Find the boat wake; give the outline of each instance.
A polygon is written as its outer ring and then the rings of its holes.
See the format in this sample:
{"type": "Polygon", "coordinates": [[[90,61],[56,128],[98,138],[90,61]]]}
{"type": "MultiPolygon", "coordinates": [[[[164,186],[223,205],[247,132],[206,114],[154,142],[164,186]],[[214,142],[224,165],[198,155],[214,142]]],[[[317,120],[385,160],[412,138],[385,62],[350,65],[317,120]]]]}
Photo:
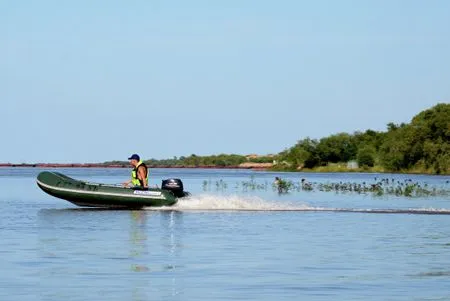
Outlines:
{"type": "Polygon", "coordinates": [[[176,205],[169,207],[147,207],[146,210],[159,211],[197,211],[201,212],[206,211],[249,211],[286,212],[333,212],[354,213],[385,214],[417,214],[440,215],[450,215],[450,209],[422,208],[392,209],[369,209],[347,208],[337,208],[315,207],[304,204],[283,203],[263,200],[263,199],[256,197],[228,196],[204,195],[197,195],[199,196],[184,198],[179,200],[176,205]]]}

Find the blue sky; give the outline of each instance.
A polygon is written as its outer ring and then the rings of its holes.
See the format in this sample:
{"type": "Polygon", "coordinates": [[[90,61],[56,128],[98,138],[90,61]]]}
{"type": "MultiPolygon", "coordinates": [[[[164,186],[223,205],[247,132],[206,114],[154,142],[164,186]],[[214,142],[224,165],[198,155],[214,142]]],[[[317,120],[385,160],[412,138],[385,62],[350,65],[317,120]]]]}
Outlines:
{"type": "Polygon", "coordinates": [[[261,1],[198,1],[26,1],[0,1],[0,100],[2,145],[0,149],[0,162],[94,162],[126,158],[135,151],[145,158],[167,158],[195,153],[200,155],[224,153],[278,153],[306,136],[318,138],[335,133],[369,129],[384,130],[388,122],[408,122],[415,114],[440,102],[450,102],[450,1],[391,1],[261,1]]]}

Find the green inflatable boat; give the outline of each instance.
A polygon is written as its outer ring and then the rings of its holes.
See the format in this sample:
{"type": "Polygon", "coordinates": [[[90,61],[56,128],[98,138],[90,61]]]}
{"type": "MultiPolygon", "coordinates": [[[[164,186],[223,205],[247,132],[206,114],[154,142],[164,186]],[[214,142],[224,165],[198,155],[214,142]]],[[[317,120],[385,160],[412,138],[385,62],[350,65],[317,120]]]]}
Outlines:
{"type": "Polygon", "coordinates": [[[190,194],[183,190],[183,184],[181,180],[177,179],[173,179],[163,180],[161,189],[157,188],[150,188],[146,189],[138,187],[130,188],[123,187],[116,185],[93,183],[77,180],[60,173],[44,171],[39,174],[37,178],[37,185],[45,192],[52,196],[66,200],[76,205],[86,207],[121,208],[140,208],[149,206],[153,207],[158,206],[171,206],[175,204],[179,198],[185,197],[190,194]]]}

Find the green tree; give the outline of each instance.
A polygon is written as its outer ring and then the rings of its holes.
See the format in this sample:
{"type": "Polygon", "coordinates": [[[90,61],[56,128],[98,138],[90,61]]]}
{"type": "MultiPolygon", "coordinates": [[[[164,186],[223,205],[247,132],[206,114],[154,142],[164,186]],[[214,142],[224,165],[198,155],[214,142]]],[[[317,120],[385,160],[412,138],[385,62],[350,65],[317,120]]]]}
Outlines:
{"type": "Polygon", "coordinates": [[[432,168],[436,173],[447,172],[448,168],[447,162],[448,146],[450,139],[450,104],[439,104],[434,107],[420,113],[413,118],[410,124],[404,124],[395,127],[389,124],[385,140],[380,148],[380,155],[382,163],[387,169],[395,171],[412,168],[424,164],[428,168],[432,168]]]}
{"type": "Polygon", "coordinates": [[[297,144],[285,151],[279,154],[279,161],[288,163],[288,165],[295,168],[300,167],[313,168],[319,164],[319,160],[316,153],[316,149],[318,142],[315,140],[308,138],[296,142],[297,144]]]}
{"type": "Polygon", "coordinates": [[[359,166],[364,167],[364,166],[369,167],[373,167],[375,162],[375,158],[376,152],[375,148],[369,145],[368,145],[359,149],[357,155],[357,161],[359,166]]]}
{"type": "Polygon", "coordinates": [[[358,149],[365,146],[370,146],[374,147],[377,152],[384,141],[385,137],[385,133],[371,130],[368,130],[363,133],[361,132],[355,132],[354,135],[355,142],[357,146],[358,149]]]}
{"type": "Polygon", "coordinates": [[[324,138],[322,138],[317,146],[316,150],[321,162],[330,162],[334,163],[341,162],[346,162],[356,158],[357,148],[356,142],[355,138],[351,135],[346,133],[340,133],[324,138]]]}

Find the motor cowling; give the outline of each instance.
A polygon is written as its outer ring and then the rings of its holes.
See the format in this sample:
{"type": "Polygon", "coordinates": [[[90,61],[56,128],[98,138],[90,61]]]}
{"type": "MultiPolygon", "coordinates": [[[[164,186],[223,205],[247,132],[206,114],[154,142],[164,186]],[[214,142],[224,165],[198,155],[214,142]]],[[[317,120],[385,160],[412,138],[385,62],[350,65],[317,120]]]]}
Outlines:
{"type": "Polygon", "coordinates": [[[162,189],[167,190],[172,192],[175,196],[180,198],[185,196],[186,194],[184,191],[184,189],[182,181],[179,179],[167,179],[162,181],[162,189]]]}

